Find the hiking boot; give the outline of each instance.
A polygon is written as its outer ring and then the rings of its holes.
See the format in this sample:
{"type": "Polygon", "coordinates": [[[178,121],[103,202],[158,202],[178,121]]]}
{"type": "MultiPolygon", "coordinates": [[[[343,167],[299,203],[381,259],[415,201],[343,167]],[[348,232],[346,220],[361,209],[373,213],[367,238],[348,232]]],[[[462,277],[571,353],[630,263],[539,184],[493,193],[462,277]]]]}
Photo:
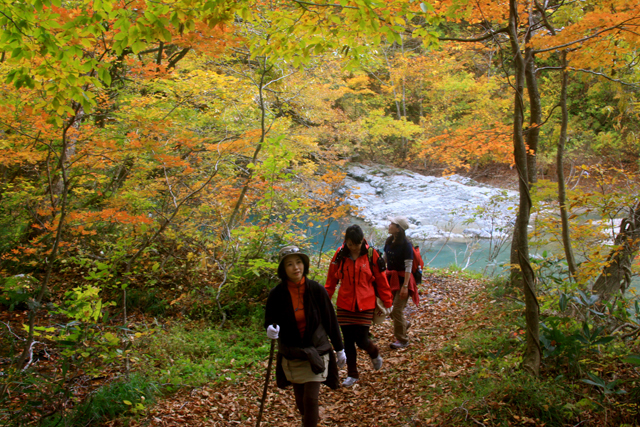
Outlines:
{"type": "Polygon", "coordinates": [[[354,385],[358,380],[357,378],[349,377],[348,377],[342,382],[342,386],[345,387],[350,387],[354,385]]]}
{"type": "Polygon", "coordinates": [[[371,364],[372,362],[373,369],[377,371],[377,370],[381,369],[383,362],[383,360],[381,356],[379,355],[378,357],[374,358],[371,359],[371,364]]]}
{"type": "Polygon", "coordinates": [[[404,343],[402,343],[399,341],[395,341],[395,342],[390,344],[390,347],[393,349],[400,349],[408,347],[409,343],[408,342],[404,343]]]}

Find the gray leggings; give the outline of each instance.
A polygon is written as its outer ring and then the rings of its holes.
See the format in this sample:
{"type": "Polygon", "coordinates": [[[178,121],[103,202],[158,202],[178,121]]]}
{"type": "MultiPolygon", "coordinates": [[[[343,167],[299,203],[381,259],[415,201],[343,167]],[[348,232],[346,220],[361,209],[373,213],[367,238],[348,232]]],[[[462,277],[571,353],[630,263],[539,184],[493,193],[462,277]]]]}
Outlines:
{"type": "Polygon", "coordinates": [[[316,427],[319,420],[319,393],[321,382],[308,382],[303,384],[299,384],[293,383],[293,388],[295,397],[296,405],[302,417],[304,427],[316,427]]]}

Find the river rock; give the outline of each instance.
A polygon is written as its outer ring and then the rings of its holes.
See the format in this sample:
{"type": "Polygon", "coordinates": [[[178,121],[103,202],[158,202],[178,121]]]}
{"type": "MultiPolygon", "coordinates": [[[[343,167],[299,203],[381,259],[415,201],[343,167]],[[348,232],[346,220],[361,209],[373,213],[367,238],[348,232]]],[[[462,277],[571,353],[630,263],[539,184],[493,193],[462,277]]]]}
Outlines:
{"type": "Polygon", "coordinates": [[[415,238],[431,240],[467,240],[471,236],[475,238],[490,238],[492,234],[496,236],[514,218],[517,196],[516,192],[488,186],[458,175],[444,177],[426,176],[403,169],[379,165],[354,164],[348,167],[344,194],[348,194],[347,202],[357,208],[356,215],[375,228],[386,229],[389,223],[388,216],[406,216],[411,224],[407,234],[415,238]]]}

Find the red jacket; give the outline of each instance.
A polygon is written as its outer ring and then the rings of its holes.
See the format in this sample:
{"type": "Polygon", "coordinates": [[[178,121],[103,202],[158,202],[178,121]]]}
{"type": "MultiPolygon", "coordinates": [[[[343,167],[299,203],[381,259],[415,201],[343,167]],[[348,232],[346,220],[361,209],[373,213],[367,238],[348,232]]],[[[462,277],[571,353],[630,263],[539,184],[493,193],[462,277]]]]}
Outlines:
{"type": "MultiPolygon", "coordinates": [[[[392,292],[399,291],[400,285],[404,283],[404,279],[406,272],[402,271],[391,270],[387,270],[386,275],[390,288],[392,292]]],[[[410,280],[408,287],[409,296],[410,296],[417,307],[419,304],[419,294],[415,280],[412,274],[410,280]]]]}
{"type": "MultiPolygon", "coordinates": [[[[385,307],[391,307],[393,303],[393,297],[385,274],[381,274],[377,266],[378,253],[374,250],[372,264],[369,260],[368,252],[363,253],[354,261],[349,256],[345,256],[342,261],[335,261],[342,248],[338,248],[331,262],[325,286],[330,299],[333,295],[339,281],[340,287],[337,300],[337,306],[342,309],[354,312],[374,309],[376,304],[376,289],[378,297],[382,300],[385,307]],[[373,265],[373,272],[370,270],[373,265]]],[[[368,245],[364,245],[368,250],[368,245]]]]}

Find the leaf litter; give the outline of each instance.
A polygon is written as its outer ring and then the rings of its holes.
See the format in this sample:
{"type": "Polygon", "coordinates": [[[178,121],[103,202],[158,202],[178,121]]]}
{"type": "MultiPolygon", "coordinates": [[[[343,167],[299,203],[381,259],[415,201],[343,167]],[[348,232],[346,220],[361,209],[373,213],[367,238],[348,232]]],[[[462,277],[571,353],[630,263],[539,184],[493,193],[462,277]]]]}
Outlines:
{"type": "MultiPolygon", "coordinates": [[[[454,378],[473,368],[473,361],[462,356],[444,360],[437,352],[462,330],[470,328],[467,322],[488,303],[483,296],[471,301],[469,295],[478,295],[485,282],[454,277],[431,276],[420,286],[421,302],[419,308],[409,303],[404,313],[411,323],[408,333],[412,344],[405,349],[391,350],[388,344],[393,341],[393,327],[390,319],[371,328],[372,339],[378,344],[384,362],[381,370],[374,371],[365,352],[359,351],[358,359],[360,380],[352,387],[333,390],[323,386],[320,393],[320,426],[373,427],[402,426],[427,426],[439,424],[436,417],[430,419],[429,414],[438,405],[437,396],[444,396],[450,391],[445,382],[439,383],[439,378],[454,378]],[[442,393],[433,394],[436,388],[442,393]]],[[[265,359],[255,372],[248,371],[239,379],[191,390],[182,390],[161,400],[151,408],[147,416],[130,422],[132,426],[256,426],[267,366],[265,359]]],[[[261,426],[300,426],[301,422],[294,401],[292,387],[282,391],[276,387],[272,368],[261,426]]],[[[341,379],[346,378],[346,368],[340,371],[341,379]]],[[[108,425],[117,426],[121,421],[113,421],[108,425]]],[[[474,327],[483,327],[480,321],[474,327]]]]}

